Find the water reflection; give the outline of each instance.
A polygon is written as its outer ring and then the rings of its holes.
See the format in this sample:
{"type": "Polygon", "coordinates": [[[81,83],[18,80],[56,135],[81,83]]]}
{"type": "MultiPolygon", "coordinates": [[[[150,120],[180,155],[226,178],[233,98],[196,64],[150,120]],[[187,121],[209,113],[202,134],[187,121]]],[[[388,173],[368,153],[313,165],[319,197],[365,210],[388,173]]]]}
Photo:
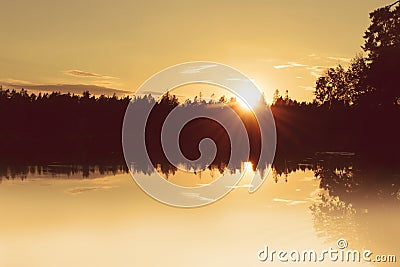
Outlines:
{"type": "Polygon", "coordinates": [[[125,165],[76,165],[54,164],[48,164],[44,165],[0,165],[0,184],[3,179],[19,179],[23,180],[29,178],[35,177],[50,178],[62,178],[62,179],[71,177],[76,178],[95,178],[101,176],[110,175],[114,175],[122,173],[127,173],[128,171],[125,165]]]}
{"type": "MultiPolygon", "coordinates": [[[[384,205],[391,204],[398,205],[400,201],[400,166],[387,166],[375,164],[358,157],[353,153],[337,152],[324,152],[297,159],[284,159],[276,158],[272,166],[272,177],[276,183],[279,179],[287,181],[289,174],[299,171],[312,171],[315,178],[320,181],[319,186],[332,198],[338,197],[340,200],[358,207],[367,202],[384,205]]],[[[212,182],[222,175],[228,175],[251,169],[252,173],[257,172],[263,176],[269,167],[267,164],[258,164],[263,168],[257,168],[250,162],[243,162],[231,165],[229,169],[224,161],[201,169],[190,166],[174,166],[167,161],[154,167],[149,165],[133,164],[131,168],[133,173],[152,175],[155,169],[169,181],[179,184],[178,177],[187,177],[185,182],[186,186],[195,186],[205,181],[212,182]]],[[[128,173],[128,169],[124,164],[118,165],[74,165],[48,164],[42,165],[20,166],[16,165],[0,166],[0,179],[25,179],[32,177],[64,178],[69,177],[94,178],[107,175],[113,175],[128,173]]],[[[325,193],[319,198],[325,202],[330,202],[325,193]]]]}
{"type": "MultiPolygon", "coordinates": [[[[137,265],[156,265],[156,259],[147,257],[152,249],[148,243],[157,244],[165,249],[159,252],[161,258],[171,257],[171,266],[180,261],[173,256],[176,250],[185,251],[186,255],[193,255],[197,253],[187,245],[196,240],[196,247],[208,252],[225,251],[227,247],[236,252],[229,259],[220,254],[196,259],[203,264],[208,264],[207,259],[226,259],[220,264],[239,266],[256,260],[256,253],[266,243],[277,248],[300,249],[325,249],[340,238],[346,238],[351,249],[369,249],[375,253],[400,255],[398,244],[400,233],[398,226],[400,206],[399,167],[372,164],[350,153],[331,153],[327,152],[297,159],[276,159],[265,184],[252,196],[246,191],[249,180],[246,176],[225,199],[203,208],[186,210],[168,207],[151,199],[136,187],[124,166],[94,166],[54,165],[18,167],[14,166],[2,167],[0,174],[3,180],[0,186],[0,201],[8,204],[0,207],[1,214],[7,214],[0,223],[0,234],[5,242],[8,236],[16,244],[28,242],[24,233],[31,233],[33,246],[52,227],[65,229],[56,231],[53,238],[73,250],[76,241],[58,240],[64,231],[73,231],[85,236],[85,231],[92,231],[95,236],[104,237],[104,244],[111,243],[119,248],[120,253],[105,256],[104,264],[117,259],[115,255],[127,262],[131,261],[121,253],[127,248],[136,247],[137,265]],[[173,237],[173,243],[165,241],[161,238],[173,237]],[[121,235],[111,229],[121,229],[121,235]],[[52,185],[51,190],[42,185],[52,185]],[[40,232],[41,236],[34,236],[36,232],[40,232]],[[44,227],[43,233],[37,229],[44,227]],[[29,225],[21,222],[31,221],[29,225]],[[207,241],[214,240],[212,245],[207,241]]],[[[222,165],[195,171],[189,179],[182,170],[160,165],[158,169],[170,182],[187,186],[196,186],[214,181],[219,176],[242,171],[247,167],[252,172],[263,171],[254,169],[250,163],[242,164],[235,169],[228,169],[222,165]]],[[[97,239],[82,241],[95,250],[99,249],[97,239]]],[[[149,166],[140,166],[139,171],[150,170],[149,166]]],[[[185,263],[190,263],[189,257],[185,263]]]]}

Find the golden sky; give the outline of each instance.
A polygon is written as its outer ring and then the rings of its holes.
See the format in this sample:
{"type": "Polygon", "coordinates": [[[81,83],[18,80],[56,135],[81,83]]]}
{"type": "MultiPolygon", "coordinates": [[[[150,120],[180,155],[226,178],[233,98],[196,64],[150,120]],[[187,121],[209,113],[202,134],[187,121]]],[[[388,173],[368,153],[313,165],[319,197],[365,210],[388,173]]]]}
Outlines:
{"type": "MultiPolygon", "coordinates": [[[[4,87],[19,86],[52,88],[54,84],[63,85],[86,84],[134,92],[147,78],[166,67],[189,61],[214,61],[235,67],[253,79],[270,99],[275,89],[288,90],[291,97],[301,100],[312,100],[312,88],[316,78],[324,68],[340,63],[346,65],[351,58],[361,51],[362,36],[369,24],[368,13],[377,8],[392,3],[393,0],[372,0],[336,1],[314,0],[295,1],[281,0],[218,1],[212,0],[190,1],[136,1],[132,0],[120,1],[93,0],[67,1],[40,0],[36,1],[0,0],[0,71],[0,83],[4,87]]],[[[107,89],[97,88],[100,92],[109,93],[107,89]]],[[[69,86],[57,86],[63,90],[69,86]]]]}

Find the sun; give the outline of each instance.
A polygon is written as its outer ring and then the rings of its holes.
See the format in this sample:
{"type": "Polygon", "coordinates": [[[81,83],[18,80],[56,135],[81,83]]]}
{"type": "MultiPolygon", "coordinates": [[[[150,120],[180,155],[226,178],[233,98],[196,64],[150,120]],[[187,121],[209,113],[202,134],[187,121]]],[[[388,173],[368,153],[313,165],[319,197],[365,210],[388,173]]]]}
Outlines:
{"type": "Polygon", "coordinates": [[[253,94],[248,92],[244,92],[239,95],[242,97],[237,97],[236,101],[238,102],[241,107],[242,108],[246,110],[252,110],[258,106],[262,97],[262,95],[260,94],[253,94]]]}
{"type": "Polygon", "coordinates": [[[239,98],[236,100],[238,104],[239,104],[242,109],[247,110],[252,110],[254,106],[253,106],[249,104],[243,100],[239,98]]]}

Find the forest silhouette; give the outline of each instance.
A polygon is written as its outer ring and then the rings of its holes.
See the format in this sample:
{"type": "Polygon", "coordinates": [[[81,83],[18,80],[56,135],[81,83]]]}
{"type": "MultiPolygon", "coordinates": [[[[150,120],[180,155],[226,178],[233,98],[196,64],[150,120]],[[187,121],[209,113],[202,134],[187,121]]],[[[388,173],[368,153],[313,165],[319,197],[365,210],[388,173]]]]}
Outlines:
{"type": "MultiPolygon", "coordinates": [[[[20,91],[0,90],[0,113],[2,117],[0,128],[0,148],[2,152],[1,163],[27,163],[31,164],[59,162],[64,163],[123,163],[121,132],[125,111],[130,101],[135,105],[152,105],[156,100],[150,96],[133,99],[101,96],[97,98],[86,92],[81,96],[56,93],[41,95],[28,94],[25,90],[20,91]]],[[[277,135],[276,159],[282,158],[295,158],[302,155],[312,155],[317,152],[326,151],[349,151],[371,160],[379,160],[395,164],[399,162],[399,143],[400,129],[397,118],[400,114],[400,108],[395,105],[391,106],[373,107],[334,105],[310,103],[305,104],[280,97],[270,106],[275,120],[277,135]]],[[[187,158],[194,159],[199,156],[197,148],[199,141],[206,137],[212,138],[216,143],[218,152],[214,164],[222,166],[227,163],[230,153],[229,137],[223,128],[218,123],[202,118],[193,121],[183,128],[181,135],[183,152],[187,158]]],[[[191,112],[202,109],[211,112],[215,109],[222,113],[231,108],[236,110],[245,126],[250,138],[250,158],[241,160],[256,163],[260,153],[260,142],[258,124],[251,112],[243,111],[239,104],[233,101],[227,103],[215,102],[208,102],[204,101],[189,101],[178,107],[191,112]]],[[[155,165],[167,162],[161,148],[161,128],[166,117],[179,103],[175,96],[167,94],[155,105],[149,117],[146,132],[146,144],[151,158],[155,165]]],[[[260,103],[255,112],[263,112],[267,107],[260,103]]]]}

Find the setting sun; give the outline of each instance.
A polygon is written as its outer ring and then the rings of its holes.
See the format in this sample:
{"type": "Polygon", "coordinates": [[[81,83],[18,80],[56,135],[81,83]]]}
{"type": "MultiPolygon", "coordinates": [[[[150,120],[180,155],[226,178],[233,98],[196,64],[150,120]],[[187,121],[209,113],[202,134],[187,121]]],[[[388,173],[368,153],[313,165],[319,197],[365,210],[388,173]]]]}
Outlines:
{"type": "Polygon", "coordinates": [[[248,110],[251,110],[257,106],[258,100],[250,101],[246,101],[239,98],[238,97],[237,102],[240,104],[241,108],[248,110]]]}
{"type": "Polygon", "coordinates": [[[236,100],[240,105],[243,109],[251,110],[255,108],[260,102],[261,98],[263,97],[261,93],[254,93],[249,91],[243,90],[241,93],[240,91],[241,97],[237,97],[236,100]]]}

